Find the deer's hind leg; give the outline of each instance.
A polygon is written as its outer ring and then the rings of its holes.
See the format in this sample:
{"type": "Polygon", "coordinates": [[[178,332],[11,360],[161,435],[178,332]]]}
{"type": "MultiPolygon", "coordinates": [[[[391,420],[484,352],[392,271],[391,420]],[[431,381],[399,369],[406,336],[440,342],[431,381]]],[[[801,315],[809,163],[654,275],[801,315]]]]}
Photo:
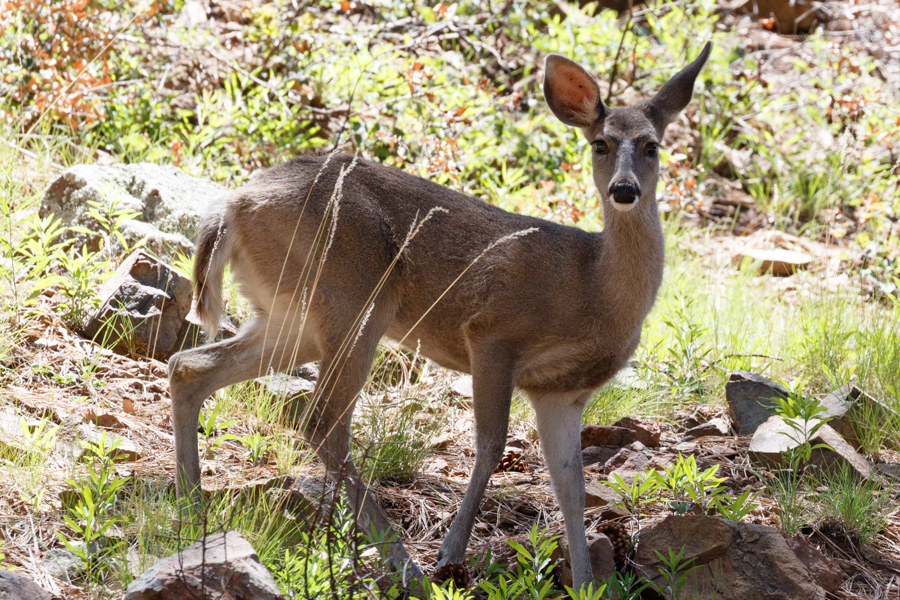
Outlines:
{"type": "Polygon", "coordinates": [[[305,414],[304,435],[323,463],[330,478],[336,482],[344,483],[349,504],[358,525],[364,533],[377,532],[381,539],[392,540],[378,549],[388,563],[404,575],[404,583],[423,574],[412,561],[381,508],[373,497],[352,460],[350,452],[350,424],[357,397],[366,381],[380,340],[394,314],[393,307],[380,307],[377,299],[360,329],[359,319],[348,325],[324,321],[320,338],[322,353],[319,379],[314,397],[305,414]]]}
{"type": "Polygon", "coordinates": [[[319,350],[311,335],[297,331],[283,332],[266,317],[260,316],[242,327],[234,337],[212,344],[180,352],[172,356],[169,362],[169,379],[172,402],[172,418],[175,440],[176,462],[176,489],[178,497],[189,497],[196,505],[200,502],[200,468],[198,442],[199,413],[206,398],[221,388],[264,375],[271,369],[282,371],[319,358],[319,350]]]}

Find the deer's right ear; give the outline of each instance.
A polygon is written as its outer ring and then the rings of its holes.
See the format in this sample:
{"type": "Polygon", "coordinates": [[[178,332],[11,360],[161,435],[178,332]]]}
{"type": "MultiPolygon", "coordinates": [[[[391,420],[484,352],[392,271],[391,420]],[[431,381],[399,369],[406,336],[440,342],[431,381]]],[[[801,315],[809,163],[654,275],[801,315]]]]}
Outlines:
{"type": "Polygon", "coordinates": [[[578,127],[589,127],[602,118],[606,110],[601,98],[599,87],[595,80],[588,72],[575,62],[558,54],[552,54],[547,57],[545,64],[545,75],[543,87],[546,100],[553,113],[566,125],[578,127]]]}

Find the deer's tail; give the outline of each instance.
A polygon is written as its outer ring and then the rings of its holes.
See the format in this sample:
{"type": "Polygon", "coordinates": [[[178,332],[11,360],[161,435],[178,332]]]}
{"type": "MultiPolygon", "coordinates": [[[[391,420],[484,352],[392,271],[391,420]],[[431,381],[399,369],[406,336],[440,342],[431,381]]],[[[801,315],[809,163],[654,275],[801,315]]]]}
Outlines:
{"type": "Polygon", "coordinates": [[[197,242],[193,278],[196,300],[195,310],[205,334],[211,339],[218,333],[223,307],[223,279],[225,266],[230,257],[230,247],[228,229],[227,212],[211,213],[202,223],[197,242]]]}

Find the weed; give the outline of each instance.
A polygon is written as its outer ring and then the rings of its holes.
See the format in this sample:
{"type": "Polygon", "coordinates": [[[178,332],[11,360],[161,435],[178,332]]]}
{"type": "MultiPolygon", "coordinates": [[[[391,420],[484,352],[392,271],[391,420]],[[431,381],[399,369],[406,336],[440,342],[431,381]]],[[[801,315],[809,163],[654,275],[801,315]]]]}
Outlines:
{"type": "Polygon", "coordinates": [[[662,472],[653,472],[657,490],[671,493],[674,501],[673,508],[677,514],[684,514],[692,510],[695,506],[706,512],[716,505],[718,498],[724,491],[720,484],[726,479],[714,476],[718,470],[717,464],[701,472],[696,465],[695,457],[691,455],[686,459],[679,453],[676,463],[662,472]]]}
{"type": "Polygon", "coordinates": [[[882,483],[876,479],[863,479],[846,464],[842,467],[832,472],[817,475],[812,482],[815,509],[820,522],[838,520],[844,524],[844,528],[857,544],[869,544],[874,537],[885,529],[889,515],[897,508],[897,486],[890,486],[882,483]]]}
{"type": "Polygon", "coordinates": [[[603,481],[622,496],[622,502],[615,504],[637,517],[641,508],[645,505],[658,501],[659,497],[653,495],[659,491],[658,473],[653,469],[636,474],[631,484],[626,483],[618,473],[613,473],[610,480],[603,481]]]}
{"type": "Polygon", "coordinates": [[[715,501],[715,506],[720,516],[728,520],[735,521],[741,521],[751,512],[760,506],[754,502],[759,495],[751,495],[751,491],[747,490],[742,494],[734,498],[723,495],[718,496],[715,501]]]}
{"type": "Polygon", "coordinates": [[[696,558],[683,559],[684,548],[681,548],[677,554],[670,548],[667,555],[654,551],[661,563],[658,569],[663,581],[663,585],[654,585],[654,589],[669,600],[680,600],[688,597],[682,596],[682,590],[687,581],[689,574],[700,566],[692,564],[696,558]]]}

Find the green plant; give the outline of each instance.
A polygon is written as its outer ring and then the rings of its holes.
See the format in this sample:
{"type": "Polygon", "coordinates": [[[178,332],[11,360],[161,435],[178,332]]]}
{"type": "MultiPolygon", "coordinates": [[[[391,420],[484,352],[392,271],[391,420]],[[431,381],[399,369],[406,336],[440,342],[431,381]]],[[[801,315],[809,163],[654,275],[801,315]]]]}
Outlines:
{"type": "Polygon", "coordinates": [[[658,501],[660,497],[652,495],[659,491],[659,484],[658,473],[652,469],[638,473],[630,484],[625,482],[618,473],[613,473],[611,479],[603,482],[619,493],[623,502],[615,504],[637,517],[641,508],[645,505],[658,501]]]}
{"type": "Polygon", "coordinates": [[[530,600],[543,600],[558,592],[554,589],[552,573],[556,563],[552,559],[552,555],[557,546],[558,537],[549,537],[534,524],[528,534],[528,540],[531,547],[531,552],[516,540],[508,540],[509,545],[516,551],[517,566],[515,572],[515,577],[521,584],[521,596],[530,600]]]}
{"type": "Polygon", "coordinates": [[[254,432],[252,434],[235,438],[247,449],[247,459],[251,464],[256,465],[263,463],[273,445],[273,441],[267,436],[259,432],[254,432]]]}
{"type": "Polygon", "coordinates": [[[728,520],[735,521],[741,521],[751,512],[760,506],[753,502],[759,495],[751,495],[751,491],[747,490],[742,494],[736,497],[732,498],[726,495],[720,495],[715,498],[715,507],[720,516],[728,520]]]}
{"type": "Polygon", "coordinates": [[[87,479],[78,481],[68,480],[75,493],[75,500],[68,508],[64,520],[74,534],[72,540],[67,539],[60,531],[56,533],[68,550],[81,560],[90,578],[101,576],[111,567],[107,562],[108,557],[115,552],[120,541],[113,541],[104,538],[105,534],[123,518],[112,513],[120,491],[130,478],[119,478],[115,471],[114,462],[117,449],[121,446],[121,438],[114,438],[109,444],[104,431],[97,442],[86,441],[82,442],[86,453],[91,458],[93,467],[88,473],[87,479]]]}
{"type": "Polygon", "coordinates": [[[642,592],[650,586],[651,583],[632,573],[624,573],[616,572],[606,581],[606,591],[607,597],[616,600],[637,600],[641,598],[642,592]]]}
{"type": "Polygon", "coordinates": [[[889,515],[897,509],[897,484],[889,485],[876,479],[863,479],[846,464],[831,472],[817,475],[812,482],[815,510],[821,524],[836,520],[842,522],[847,533],[856,544],[869,544],[876,535],[882,532],[887,527],[889,515]]]}
{"type": "Polygon", "coordinates": [[[695,557],[683,561],[684,548],[681,548],[677,554],[671,547],[666,555],[654,550],[654,552],[661,563],[658,570],[663,580],[663,585],[653,584],[655,590],[669,600],[680,600],[688,597],[682,596],[682,590],[687,581],[689,574],[700,566],[694,565],[695,557]]]}
{"type": "Polygon", "coordinates": [[[677,515],[689,512],[695,506],[707,513],[716,503],[719,497],[724,491],[720,484],[726,479],[714,476],[718,470],[717,464],[701,472],[696,465],[695,457],[691,455],[686,459],[679,453],[676,463],[662,472],[654,472],[654,476],[658,490],[672,493],[674,503],[673,507],[677,515]]]}
{"type": "Polygon", "coordinates": [[[206,411],[201,411],[199,418],[200,429],[204,436],[208,454],[211,454],[213,450],[224,442],[230,439],[236,439],[234,435],[223,436],[219,436],[215,441],[211,441],[218,433],[237,423],[237,420],[219,420],[219,413],[223,410],[225,403],[220,400],[215,403],[212,408],[206,411]]]}
{"type": "Polygon", "coordinates": [[[361,441],[357,442],[356,452],[359,457],[358,463],[366,478],[394,482],[408,482],[413,478],[432,449],[433,441],[445,423],[445,416],[426,414],[421,399],[406,396],[395,402],[386,402],[373,399],[359,410],[354,425],[360,432],[364,432],[368,443],[363,447],[361,441]]]}

